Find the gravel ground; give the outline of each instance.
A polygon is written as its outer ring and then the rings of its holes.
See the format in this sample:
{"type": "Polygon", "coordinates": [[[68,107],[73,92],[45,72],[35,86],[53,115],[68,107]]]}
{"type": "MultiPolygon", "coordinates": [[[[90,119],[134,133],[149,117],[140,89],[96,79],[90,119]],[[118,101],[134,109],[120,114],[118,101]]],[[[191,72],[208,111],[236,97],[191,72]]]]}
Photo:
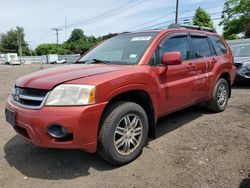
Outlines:
{"type": "Polygon", "coordinates": [[[120,167],[115,167],[110,165],[104,161],[96,154],[88,154],[78,150],[66,150],[48,149],[40,148],[26,141],[21,137],[16,135],[10,126],[5,122],[4,111],[5,103],[15,79],[22,75],[38,70],[41,67],[37,65],[25,65],[17,67],[5,66],[0,66],[0,124],[1,128],[0,135],[0,187],[61,187],[132,187],[195,187],[212,187],[245,187],[250,188],[250,86],[245,85],[235,86],[232,91],[232,97],[225,112],[216,114],[210,113],[199,106],[193,106],[160,119],[157,125],[158,139],[150,140],[139,158],[130,164],[120,167]]]}

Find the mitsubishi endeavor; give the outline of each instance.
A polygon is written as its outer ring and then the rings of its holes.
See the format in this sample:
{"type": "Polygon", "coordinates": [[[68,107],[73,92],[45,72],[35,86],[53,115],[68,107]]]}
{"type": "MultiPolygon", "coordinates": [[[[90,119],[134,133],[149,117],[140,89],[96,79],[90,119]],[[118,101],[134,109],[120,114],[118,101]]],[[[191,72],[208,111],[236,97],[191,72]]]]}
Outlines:
{"type": "Polygon", "coordinates": [[[196,27],[183,27],[179,25],[172,25],[166,30],[154,30],[121,34],[105,41],[94,48],[80,58],[76,64],[62,66],[39,71],[19,78],[16,81],[6,105],[6,119],[13,127],[17,133],[38,146],[49,148],[60,148],[81,149],[91,153],[98,152],[104,159],[113,164],[118,165],[126,164],[137,158],[142,151],[148,137],[155,137],[158,118],[191,105],[202,102],[211,110],[215,112],[224,112],[231,94],[231,86],[234,80],[236,70],[234,66],[231,50],[223,38],[208,28],[196,27]]]}

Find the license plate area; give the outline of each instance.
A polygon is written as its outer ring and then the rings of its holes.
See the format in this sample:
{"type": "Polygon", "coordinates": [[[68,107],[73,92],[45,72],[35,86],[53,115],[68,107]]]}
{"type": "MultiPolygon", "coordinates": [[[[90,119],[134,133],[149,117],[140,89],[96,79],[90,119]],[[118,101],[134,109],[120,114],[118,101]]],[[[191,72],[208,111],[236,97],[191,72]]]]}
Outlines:
{"type": "Polygon", "coordinates": [[[16,124],[16,113],[13,111],[7,108],[5,110],[5,114],[6,120],[10,125],[15,126],[16,124]]]}

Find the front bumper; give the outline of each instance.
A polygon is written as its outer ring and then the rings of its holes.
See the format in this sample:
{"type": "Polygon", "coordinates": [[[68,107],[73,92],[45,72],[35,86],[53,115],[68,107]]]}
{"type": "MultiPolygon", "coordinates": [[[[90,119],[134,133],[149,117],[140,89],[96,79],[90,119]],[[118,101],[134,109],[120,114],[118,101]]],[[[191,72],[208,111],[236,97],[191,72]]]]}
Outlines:
{"type": "Polygon", "coordinates": [[[16,106],[12,104],[9,99],[5,107],[10,109],[16,113],[16,125],[13,127],[17,133],[21,135],[26,139],[39,146],[49,148],[58,148],[79,149],[83,149],[91,153],[96,152],[97,144],[98,127],[101,115],[107,103],[102,103],[93,105],[85,106],[63,107],[51,107],[45,106],[39,110],[34,110],[24,109],[16,106]],[[47,132],[47,127],[52,124],[59,124],[64,126],[68,131],[73,136],[71,140],[62,140],[51,137],[47,132]]]}

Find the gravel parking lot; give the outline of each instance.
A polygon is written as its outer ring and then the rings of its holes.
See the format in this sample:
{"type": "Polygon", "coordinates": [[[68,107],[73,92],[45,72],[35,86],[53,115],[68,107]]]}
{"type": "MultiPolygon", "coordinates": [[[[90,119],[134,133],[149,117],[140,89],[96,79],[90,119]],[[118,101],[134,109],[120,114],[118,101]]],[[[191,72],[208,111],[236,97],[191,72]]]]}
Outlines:
{"type": "MultiPolygon", "coordinates": [[[[26,74],[40,69],[40,65],[5,66],[3,64],[0,68],[0,124],[1,128],[0,135],[0,187],[51,187],[55,188],[72,187],[183,187],[205,187],[250,187],[250,86],[246,85],[234,86],[232,93],[232,97],[225,112],[216,114],[211,113],[198,106],[193,106],[160,119],[157,125],[158,139],[150,140],[139,158],[130,164],[120,167],[115,167],[110,165],[104,161],[96,154],[88,154],[78,150],[66,150],[48,149],[40,148],[26,141],[21,137],[16,135],[10,126],[5,122],[4,111],[5,103],[15,79],[26,74]]],[[[46,68],[53,66],[47,65],[46,68]]]]}

